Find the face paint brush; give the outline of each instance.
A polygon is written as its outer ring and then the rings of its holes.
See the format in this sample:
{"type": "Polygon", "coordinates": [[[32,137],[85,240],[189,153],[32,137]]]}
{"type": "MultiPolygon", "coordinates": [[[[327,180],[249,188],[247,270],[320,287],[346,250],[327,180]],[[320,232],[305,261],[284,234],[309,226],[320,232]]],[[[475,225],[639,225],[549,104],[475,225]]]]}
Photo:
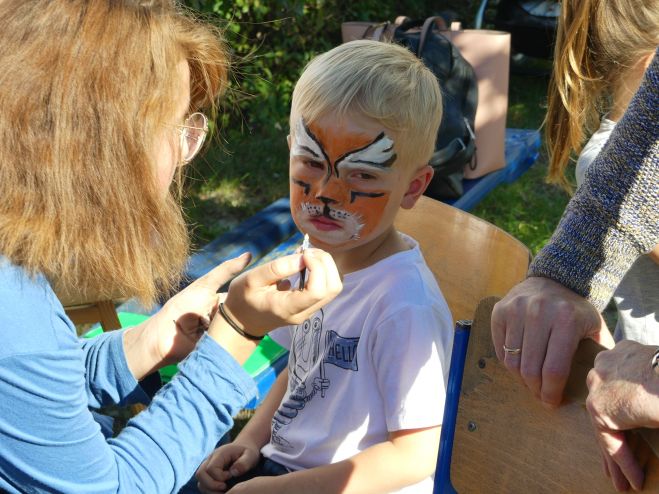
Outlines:
{"type": "MultiPolygon", "coordinates": [[[[304,290],[306,271],[306,267],[301,270],[300,274],[299,285],[299,290],[304,290]]],[[[301,247],[301,251],[302,253],[307,249],[309,248],[309,235],[305,233],[304,238],[301,247]]]]}

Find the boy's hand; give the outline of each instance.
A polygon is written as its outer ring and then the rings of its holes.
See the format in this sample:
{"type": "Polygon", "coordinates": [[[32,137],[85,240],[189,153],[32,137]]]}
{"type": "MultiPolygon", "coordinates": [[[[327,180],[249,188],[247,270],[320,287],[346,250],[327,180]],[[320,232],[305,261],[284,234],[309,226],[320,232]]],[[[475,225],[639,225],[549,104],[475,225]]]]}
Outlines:
{"type": "Polygon", "coordinates": [[[255,336],[262,336],[269,330],[289,324],[300,324],[341,292],[342,285],[339,273],[331,255],[319,249],[309,249],[304,252],[283,257],[243,273],[232,281],[224,305],[232,318],[236,320],[245,331],[255,336]],[[282,290],[280,282],[303,269],[307,269],[307,281],[304,290],[282,290]]]}
{"type": "Polygon", "coordinates": [[[260,452],[258,448],[251,448],[245,445],[234,442],[217,448],[199,467],[195,475],[198,481],[198,487],[202,494],[223,493],[227,491],[228,487],[226,483],[229,479],[243,475],[258,464],[260,457],[260,452]]]}

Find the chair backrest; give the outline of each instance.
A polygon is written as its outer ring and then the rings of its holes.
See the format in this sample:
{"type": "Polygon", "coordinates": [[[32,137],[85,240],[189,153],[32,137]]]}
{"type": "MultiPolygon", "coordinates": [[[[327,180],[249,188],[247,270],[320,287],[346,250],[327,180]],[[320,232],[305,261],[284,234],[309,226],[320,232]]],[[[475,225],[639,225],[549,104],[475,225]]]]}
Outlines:
{"type": "Polygon", "coordinates": [[[64,308],[67,315],[72,321],[76,325],[99,323],[105,332],[121,328],[121,324],[118,317],[113,300],[102,300],[100,301],[85,303],[68,303],[64,302],[64,308]]]}
{"type": "MultiPolygon", "coordinates": [[[[615,492],[612,483],[603,473],[600,455],[584,403],[586,394],[585,377],[600,347],[589,340],[584,340],[577,351],[568,385],[566,403],[557,410],[546,409],[497,359],[491,342],[490,319],[494,303],[525,276],[531,255],[524,245],[498,228],[465,212],[423,196],[413,210],[402,210],[396,220],[396,228],[419,241],[424,256],[438,281],[455,319],[474,319],[470,330],[457,330],[452,359],[442,437],[444,448],[437,464],[435,493],[558,493],[615,492]],[[442,459],[451,462],[440,465],[442,459]]],[[[644,492],[659,492],[659,459],[649,454],[644,492]]],[[[659,453],[658,440],[649,442],[659,453]]]]}
{"type": "Polygon", "coordinates": [[[413,209],[399,211],[395,224],[398,230],[409,235],[418,241],[426,261],[436,278],[451,310],[454,320],[471,319],[478,303],[484,297],[493,295],[502,296],[511,288],[525,277],[530,258],[530,252],[521,242],[497,227],[468,213],[423,195],[413,209]]]}
{"type": "MultiPolygon", "coordinates": [[[[451,452],[447,455],[450,460],[450,478],[436,478],[435,493],[471,493],[475,492],[552,494],[561,493],[594,493],[603,494],[616,492],[610,480],[604,475],[601,457],[585,405],[587,390],[585,380],[587,373],[592,367],[595,356],[602,348],[591,340],[582,341],[575,356],[564,402],[559,408],[554,410],[546,408],[498,361],[491,341],[490,322],[492,309],[498,298],[492,297],[482,301],[475,313],[465,357],[451,452]]],[[[648,459],[644,492],[659,492],[659,460],[650,451],[659,452],[655,431],[643,430],[637,433],[650,444],[645,453],[648,459]]],[[[456,406],[454,401],[446,406],[456,406]]]]}

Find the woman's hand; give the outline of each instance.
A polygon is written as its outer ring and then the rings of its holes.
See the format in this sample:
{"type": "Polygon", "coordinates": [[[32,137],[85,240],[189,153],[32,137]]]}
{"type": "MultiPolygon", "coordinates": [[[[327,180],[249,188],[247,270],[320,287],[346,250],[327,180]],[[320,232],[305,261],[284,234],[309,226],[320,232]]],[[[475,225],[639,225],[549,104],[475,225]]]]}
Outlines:
{"type": "Polygon", "coordinates": [[[208,327],[217,310],[218,304],[218,289],[246,267],[250,259],[250,255],[246,253],[238,257],[225,262],[198,279],[167,301],[161,310],[143,324],[127,330],[124,335],[124,347],[129,367],[138,380],[150,373],[166,365],[179,362],[191,352],[203,333],[208,327]]]}
{"type": "Polygon", "coordinates": [[[497,356],[511,372],[518,374],[534,395],[550,406],[557,406],[561,403],[564,389],[570,372],[572,359],[581,339],[590,338],[608,348],[614,347],[613,339],[600,314],[590,302],[552,279],[531,276],[516,286],[500,301],[496,304],[492,313],[491,326],[493,342],[497,356]],[[513,351],[504,352],[504,345],[513,351]]]}
{"type": "Polygon", "coordinates": [[[230,316],[248,333],[255,336],[262,336],[272,329],[289,324],[300,324],[341,292],[342,284],[337,268],[330,254],[318,249],[308,249],[303,253],[299,253],[277,259],[271,262],[248,271],[234,279],[231,283],[224,305],[230,316]],[[304,269],[307,271],[307,283],[303,290],[291,289],[282,289],[281,281],[304,269]]]}
{"type": "Polygon", "coordinates": [[[586,404],[595,428],[596,435],[604,460],[605,471],[612,479],[617,490],[627,490],[630,485],[636,490],[641,490],[644,478],[642,467],[634,453],[632,438],[624,431],[640,427],[659,428],[659,375],[655,373],[651,366],[651,359],[658,347],[642,345],[632,341],[621,341],[614,349],[599,353],[596,358],[594,368],[588,373],[587,382],[589,393],[586,404]]]}

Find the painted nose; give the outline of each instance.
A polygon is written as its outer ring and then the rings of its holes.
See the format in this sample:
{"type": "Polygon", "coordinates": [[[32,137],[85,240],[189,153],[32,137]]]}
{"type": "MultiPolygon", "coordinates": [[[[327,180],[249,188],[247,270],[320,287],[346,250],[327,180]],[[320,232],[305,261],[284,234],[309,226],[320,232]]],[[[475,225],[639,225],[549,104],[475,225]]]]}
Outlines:
{"type": "Polygon", "coordinates": [[[333,204],[337,204],[345,201],[346,193],[347,192],[345,186],[342,181],[332,177],[321,186],[316,195],[316,198],[321,201],[326,205],[333,204]]]}
{"type": "Polygon", "coordinates": [[[328,205],[335,204],[338,202],[337,200],[322,196],[317,196],[317,199],[321,201],[323,204],[327,206],[328,205]]]}

